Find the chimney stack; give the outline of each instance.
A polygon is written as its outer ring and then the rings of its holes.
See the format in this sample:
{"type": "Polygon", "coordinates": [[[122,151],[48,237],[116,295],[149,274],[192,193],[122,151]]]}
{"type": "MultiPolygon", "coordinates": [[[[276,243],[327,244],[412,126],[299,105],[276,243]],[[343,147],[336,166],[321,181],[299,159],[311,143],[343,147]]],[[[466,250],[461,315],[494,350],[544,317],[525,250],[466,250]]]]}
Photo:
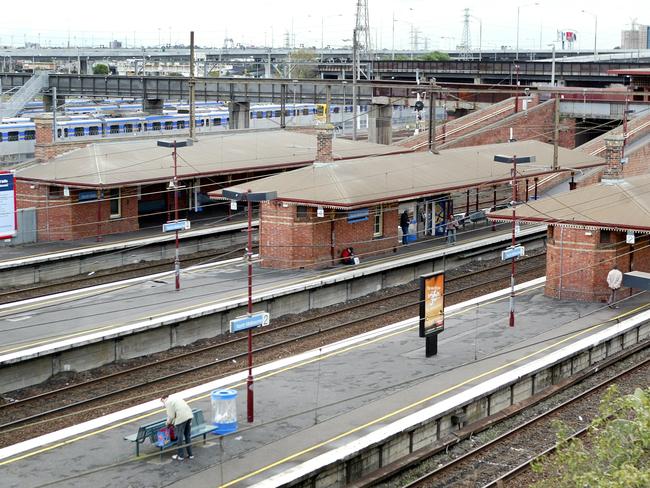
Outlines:
{"type": "Polygon", "coordinates": [[[317,127],[317,149],[315,163],[329,163],[333,162],[333,154],[332,150],[334,127],[332,124],[325,124],[317,127]]]}
{"type": "Polygon", "coordinates": [[[615,183],[621,181],[623,173],[621,160],[623,155],[624,137],[623,135],[614,134],[605,137],[605,158],[607,165],[603,175],[602,182],[605,183],[615,183]]]}

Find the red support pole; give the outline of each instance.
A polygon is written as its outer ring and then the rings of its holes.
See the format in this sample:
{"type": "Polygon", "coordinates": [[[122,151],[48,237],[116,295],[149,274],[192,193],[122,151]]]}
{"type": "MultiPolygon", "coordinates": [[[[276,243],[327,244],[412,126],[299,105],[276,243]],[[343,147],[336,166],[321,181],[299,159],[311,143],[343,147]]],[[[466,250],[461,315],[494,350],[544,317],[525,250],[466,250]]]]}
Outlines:
{"type": "MultiPolygon", "coordinates": [[[[248,329],[248,366],[247,389],[247,419],[249,423],[254,423],[254,404],[253,381],[252,367],[253,363],[252,346],[252,329],[248,329]]],[[[248,313],[252,314],[253,310],[252,305],[252,203],[247,196],[248,224],[248,242],[247,247],[248,275],[248,313]]],[[[246,193],[251,194],[250,189],[246,193]]]]}
{"type": "MultiPolygon", "coordinates": [[[[174,174],[173,178],[174,194],[174,218],[177,222],[179,217],[178,210],[178,192],[177,169],[177,155],[176,140],[174,140],[173,152],[174,174]]],[[[175,275],[175,289],[180,291],[180,270],[179,247],[179,233],[177,229],[175,232],[175,259],[174,263],[175,275]]]]}
{"type": "MultiPolygon", "coordinates": [[[[516,202],[517,197],[516,180],[516,156],[513,156],[512,181],[512,197],[513,201],[512,212],[512,240],[511,244],[514,248],[516,244],[515,232],[516,230],[516,214],[514,202],[516,202]]],[[[510,307],[509,326],[514,328],[515,322],[515,313],[514,309],[515,293],[515,257],[511,257],[511,280],[510,307]]]]}

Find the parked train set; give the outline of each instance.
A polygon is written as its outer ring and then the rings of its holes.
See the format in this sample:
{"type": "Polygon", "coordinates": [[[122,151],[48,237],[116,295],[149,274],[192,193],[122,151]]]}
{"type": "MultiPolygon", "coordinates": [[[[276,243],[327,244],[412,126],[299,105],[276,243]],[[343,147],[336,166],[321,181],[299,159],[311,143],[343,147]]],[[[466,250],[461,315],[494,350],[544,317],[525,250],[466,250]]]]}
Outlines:
{"type": "MultiPolygon", "coordinates": [[[[140,113],[132,115],[112,116],[101,113],[115,111],[107,107],[125,107],[125,103],[92,106],[92,111],[87,110],[82,114],[76,114],[76,110],[83,110],[89,107],[82,104],[69,106],[70,111],[58,116],[55,125],[55,136],[57,140],[86,140],[162,134],[167,135],[186,133],[189,128],[189,114],[184,112],[183,104],[176,105],[173,109],[164,109],[163,114],[151,115],[140,113]]],[[[33,152],[36,135],[34,122],[28,117],[22,117],[0,120],[0,157],[13,154],[28,155],[33,152]]],[[[230,126],[229,112],[226,105],[222,104],[214,108],[198,105],[195,116],[196,133],[213,133],[227,130],[230,126]]],[[[325,105],[315,104],[290,104],[285,106],[285,123],[289,126],[309,126],[324,118],[325,105]]],[[[251,129],[275,128],[280,126],[281,105],[252,105],[249,112],[249,125],[251,129]]],[[[353,107],[350,105],[329,107],[331,121],[340,132],[349,133],[353,128],[353,107]]],[[[416,112],[412,107],[394,106],[392,124],[395,129],[406,129],[414,127],[416,122],[416,112]]],[[[368,129],[368,105],[358,106],[357,129],[362,132],[368,129]]],[[[438,113],[438,119],[445,115],[438,113]]]]}

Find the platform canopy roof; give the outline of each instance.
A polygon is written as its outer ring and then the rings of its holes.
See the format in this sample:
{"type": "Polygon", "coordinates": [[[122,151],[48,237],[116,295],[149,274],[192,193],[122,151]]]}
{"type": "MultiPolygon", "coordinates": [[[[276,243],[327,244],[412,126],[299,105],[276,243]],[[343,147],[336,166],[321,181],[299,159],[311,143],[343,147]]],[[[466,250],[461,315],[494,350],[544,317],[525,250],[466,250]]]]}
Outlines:
{"type": "MultiPolygon", "coordinates": [[[[44,163],[33,165],[18,171],[16,175],[18,179],[74,187],[116,187],[169,181],[173,174],[172,148],[158,147],[156,138],[138,141],[95,143],[60,156],[44,163]]],[[[201,135],[194,145],[177,149],[178,175],[180,179],[257,171],[265,171],[301,167],[312,163],[316,156],[317,134],[286,130],[228,131],[217,135],[201,135]]],[[[333,142],[333,156],[335,160],[404,151],[403,147],[389,146],[336,138],[333,142]]],[[[185,140],[185,137],[176,136],[177,140],[185,140]]]]}
{"type": "MultiPolygon", "coordinates": [[[[516,220],[525,223],[543,223],[576,228],[650,232],[650,175],[643,175],[624,179],[614,183],[608,182],[591,185],[561,194],[546,197],[543,199],[516,206],[516,220]]],[[[497,221],[512,221],[512,211],[507,209],[488,214],[489,219],[497,221]]]]}
{"type": "MultiPolygon", "coordinates": [[[[233,186],[228,190],[239,191],[276,191],[279,200],[298,204],[339,208],[351,208],[386,202],[406,200],[463,189],[496,184],[511,180],[511,165],[493,161],[495,155],[536,156],[535,164],[518,165],[518,175],[525,177],[532,177],[552,172],[554,146],[536,140],[442,150],[437,155],[430,152],[415,152],[379,157],[370,157],[327,164],[316,163],[307,167],[254,181],[243,186],[233,186]]],[[[567,170],[604,165],[604,159],[579,151],[559,148],[558,164],[563,170],[567,170]]],[[[219,197],[221,192],[215,190],[210,196],[219,197]]]]}

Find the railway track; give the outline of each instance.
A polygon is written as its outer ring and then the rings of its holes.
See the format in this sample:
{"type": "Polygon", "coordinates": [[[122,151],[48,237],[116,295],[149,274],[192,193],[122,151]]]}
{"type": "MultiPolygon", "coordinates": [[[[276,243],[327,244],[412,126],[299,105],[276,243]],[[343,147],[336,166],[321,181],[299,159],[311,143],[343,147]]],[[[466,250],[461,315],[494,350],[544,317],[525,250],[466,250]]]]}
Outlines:
{"type": "MultiPolygon", "coordinates": [[[[127,279],[141,277],[160,272],[169,271],[173,274],[173,258],[152,264],[151,262],[129,265],[113,270],[104,270],[84,275],[68,278],[59,282],[49,282],[44,284],[8,290],[0,290],[0,304],[6,304],[26,299],[40,297],[65,291],[70,291],[103,284],[115,282],[127,279]]],[[[194,264],[199,264],[227,256],[243,256],[245,248],[237,248],[221,249],[216,252],[207,252],[191,257],[182,258],[182,266],[185,268],[194,264]]]]}
{"type": "MultiPolygon", "coordinates": [[[[105,375],[25,397],[0,405],[0,445],[16,442],[21,430],[29,426],[29,432],[33,437],[33,425],[38,424],[59,428],[61,422],[52,422],[52,418],[63,419],[63,425],[78,423],[78,417],[91,416],[91,412],[122,409],[128,403],[137,403],[160,396],[162,391],[179,389],[179,382],[186,387],[241,370],[237,363],[245,359],[246,334],[190,351],[143,363],[105,375]]],[[[265,353],[276,359],[279,353],[293,348],[297,342],[306,343],[305,350],[315,346],[308,341],[329,341],[332,335],[344,332],[348,336],[412,316],[419,305],[419,289],[411,289],[365,301],[271,328],[265,328],[254,334],[255,356],[263,358],[265,353]]],[[[503,287],[509,278],[509,263],[448,279],[449,303],[466,300],[468,295],[477,296],[503,287]],[[481,274],[489,277],[476,281],[481,274]]],[[[544,254],[519,261],[521,273],[543,275],[544,254]]]]}
{"type": "MultiPolygon", "coordinates": [[[[568,398],[551,407],[539,407],[540,413],[526,419],[497,436],[476,447],[476,434],[499,425],[488,421],[475,430],[468,427],[454,438],[404,462],[384,468],[380,474],[357,482],[351,485],[355,488],[375,486],[398,486],[406,488],[425,487],[507,487],[506,482],[511,482],[510,486],[515,486],[514,480],[529,468],[534,460],[553,451],[556,445],[554,420],[563,420],[577,437],[585,433],[591,421],[598,413],[599,398],[610,384],[627,381],[632,388],[648,384],[647,376],[650,369],[650,355],[647,344],[640,345],[596,368],[591,368],[580,377],[573,379],[561,389],[552,391],[544,397],[536,400],[534,404],[539,404],[595,374],[607,377],[573,394],[568,398]],[[628,358],[634,364],[618,372],[608,373],[606,369],[628,358]],[[436,466],[413,478],[422,462],[436,466]],[[637,353],[646,356],[637,361],[631,360],[637,353]],[[441,455],[449,459],[438,459],[441,455]]],[[[526,416],[522,413],[533,406],[527,404],[497,421],[517,422],[516,416],[526,416]]]]}

